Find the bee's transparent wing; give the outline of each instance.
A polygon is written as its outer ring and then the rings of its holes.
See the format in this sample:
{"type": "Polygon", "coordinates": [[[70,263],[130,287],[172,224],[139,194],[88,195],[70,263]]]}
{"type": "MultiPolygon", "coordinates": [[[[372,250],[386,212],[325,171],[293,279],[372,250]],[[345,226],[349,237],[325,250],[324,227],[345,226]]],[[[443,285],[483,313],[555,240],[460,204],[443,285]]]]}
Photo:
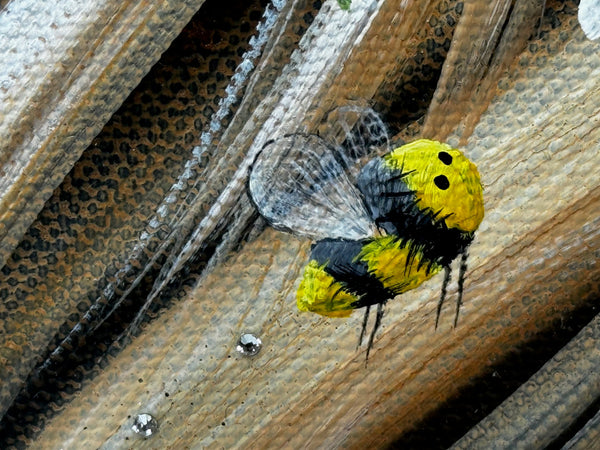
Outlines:
{"type": "Polygon", "coordinates": [[[250,193],[259,211],[274,227],[308,236],[315,239],[330,238],[362,239],[373,236],[376,228],[356,184],[361,163],[377,149],[389,150],[389,141],[387,128],[377,113],[370,108],[353,105],[337,107],[326,115],[319,130],[322,136],[327,136],[327,143],[316,135],[296,134],[285,136],[267,144],[255,161],[249,180],[250,193]]]}
{"type": "Polygon", "coordinates": [[[350,160],[341,148],[328,145],[323,139],[315,135],[291,134],[267,143],[254,162],[249,179],[249,188],[250,194],[259,212],[276,228],[317,239],[330,238],[344,238],[354,240],[364,239],[373,235],[375,228],[358,190],[348,171],[350,160]]]}
{"type": "MultiPolygon", "coordinates": [[[[323,136],[327,135],[333,140],[340,143],[343,149],[347,159],[356,161],[361,159],[374,153],[376,149],[383,149],[386,153],[390,148],[389,138],[389,134],[386,126],[379,115],[371,108],[352,105],[347,105],[335,109],[328,113],[322,122],[323,128],[328,126],[329,130],[320,130],[323,136]]],[[[353,169],[352,164],[349,164],[351,170],[353,169]]]]}

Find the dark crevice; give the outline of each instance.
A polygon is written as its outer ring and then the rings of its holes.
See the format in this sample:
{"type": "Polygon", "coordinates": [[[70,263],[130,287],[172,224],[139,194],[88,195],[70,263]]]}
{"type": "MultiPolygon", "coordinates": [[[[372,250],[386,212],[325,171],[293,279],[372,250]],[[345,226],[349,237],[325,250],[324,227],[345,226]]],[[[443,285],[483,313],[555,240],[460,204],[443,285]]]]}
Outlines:
{"type": "MultiPolygon", "coordinates": [[[[513,349],[504,360],[490,367],[484,375],[475,379],[455,397],[443,404],[434,412],[430,414],[418,425],[398,438],[390,447],[400,449],[447,449],[490,413],[532,376],[550,359],[559,351],[599,313],[598,298],[587,302],[561,319],[556,319],[551,327],[535,336],[528,342],[513,349]]],[[[552,444],[551,448],[559,448],[571,438],[598,410],[600,400],[596,399],[584,414],[552,444]]]]}

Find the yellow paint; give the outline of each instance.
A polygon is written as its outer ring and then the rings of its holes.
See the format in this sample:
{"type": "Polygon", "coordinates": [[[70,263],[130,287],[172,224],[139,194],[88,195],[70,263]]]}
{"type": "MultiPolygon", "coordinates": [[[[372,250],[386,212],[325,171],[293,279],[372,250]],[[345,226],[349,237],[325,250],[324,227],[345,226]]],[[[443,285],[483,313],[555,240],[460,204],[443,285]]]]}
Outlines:
{"type": "MultiPolygon", "coordinates": [[[[437,214],[444,219],[448,228],[454,228],[470,233],[477,229],[484,216],[483,191],[477,168],[458,150],[439,142],[421,139],[396,149],[384,157],[384,163],[388,168],[408,173],[403,179],[415,194],[417,205],[421,210],[437,214]],[[433,181],[440,176],[446,176],[448,187],[443,189],[433,181]],[[446,152],[452,157],[452,161],[439,157],[440,152],[446,152]]],[[[367,264],[368,271],[380,281],[385,288],[397,295],[417,287],[440,271],[442,266],[425,261],[421,252],[416,251],[411,255],[411,242],[404,241],[401,236],[386,235],[375,237],[364,245],[356,260],[367,264]]],[[[305,267],[304,276],[297,293],[297,306],[302,311],[309,311],[331,317],[347,317],[360,297],[345,290],[343,285],[325,271],[327,264],[319,265],[314,259],[305,267]]]]}
{"type": "Polygon", "coordinates": [[[351,314],[353,309],[351,305],[358,300],[358,297],[344,290],[342,285],[324,270],[326,265],[319,265],[317,261],[311,260],[305,268],[304,275],[297,292],[297,306],[300,311],[309,311],[330,317],[347,317],[351,314]]]}
{"type": "Polygon", "coordinates": [[[429,267],[429,261],[423,261],[421,252],[416,252],[409,263],[409,245],[402,246],[403,242],[395,236],[389,235],[375,239],[363,247],[357,258],[367,263],[369,272],[379,279],[385,287],[397,295],[415,288],[441,270],[442,266],[435,264],[429,267]],[[421,262],[425,263],[420,267],[418,266],[421,262]]]}
{"type": "MultiPolygon", "coordinates": [[[[356,259],[367,263],[368,269],[385,287],[397,295],[415,288],[441,270],[441,266],[434,264],[428,269],[428,262],[419,267],[422,260],[422,254],[418,251],[408,263],[409,253],[408,246],[403,247],[401,240],[396,237],[389,235],[376,238],[364,246],[356,259]]],[[[359,297],[345,290],[343,285],[325,271],[326,264],[320,265],[315,260],[311,260],[305,268],[304,275],[297,292],[297,305],[299,310],[313,312],[330,317],[346,317],[350,315],[353,309],[353,304],[358,301],[359,297]]]]}
{"type": "Polygon", "coordinates": [[[447,226],[467,232],[474,232],[482,221],[484,213],[483,196],[483,191],[478,170],[460,151],[440,142],[421,139],[398,148],[384,157],[384,162],[389,168],[406,172],[412,171],[404,179],[408,187],[415,192],[419,208],[436,213],[440,211],[440,218],[449,215],[445,220],[447,226]],[[451,186],[445,190],[438,188],[434,182],[434,177],[445,174],[451,186]],[[444,164],[438,157],[439,151],[444,151],[452,156],[452,163],[448,165],[444,164]]]}

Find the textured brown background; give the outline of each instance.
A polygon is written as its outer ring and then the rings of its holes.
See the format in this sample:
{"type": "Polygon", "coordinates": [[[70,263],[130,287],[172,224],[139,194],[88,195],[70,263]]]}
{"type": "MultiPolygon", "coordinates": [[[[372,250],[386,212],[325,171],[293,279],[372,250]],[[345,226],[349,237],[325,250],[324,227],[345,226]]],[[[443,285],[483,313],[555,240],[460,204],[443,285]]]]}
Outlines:
{"type": "Polygon", "coordinates": [[[182,29],[202,3],[189,1],[129,2],[118,1],[100,2],[90,0],[85,2],[49,2],[41,6],[36,2],[22,1],[9,3],[1,10],[5,43],[3,76],[12,83],[4,88],[0,121],[2,191],[0,197],[0,265],[4,263],[46,201],[105,123],[182,29]]]}
{"type": "MultiPolygon", "coordinates": [[[[221,215],[207,221],[207,228],[219,229],[218,218],[229,224],[223,239],[196,243],[198,276],[165,292],[165,298],[179,298],[124,349],[107,350],[124,325],[93,339],[84,333],[71,357],[83,361],[55,379],[59,401],[47,384],[37,392],[35,381],[15,402],[6,417],[18,417],[19,410],[49,398],[50,410],[39,407],[50,420],[16,425],[15,442],[27,441],[45,423],[33,446],[45,448],[105,447],[109,448],[290,447],[382,447],[392,444],[518,348],[599,297],[598,201],[600,60],[597,43],[586,40],[576,20],[576,5],[570,2],[547,2],[542,21],[542,2],[447,2],[408,2],[402,10],[396,1],[353,3],[350,13],[340,11],[334,1],[320,6],[298,2],[283,11],[257,69],[221,136],[217,136],[199,183],[191,187],[193,217],[200,218],[217,203],[221,215]],[[460,144],[479,168],[485,186],[486,216],[472,248],[463,310],[457,328],[452,330],[452,301],[445,306],[438,331],[432,328],[441,280],[437,278],[389,303],[381,332],[366,368],[363,352],[355,349],[361,314],[346,320],[329,320],[295,311],[294,292],[311,243],[270,229],[241,232],[252,223],[252,211],[244,194],[243,167],[265,140],[279,132],[333,128],[320,120],[331,107],[371,98],[402,137],[421,135],[460,144]],[[160,422],[160,434],[144,442],[130,432],[131,417],[139,412],[151,412],[160,422]],[[243,359],[233,351],[238,334],[248,330],[259,334],[265,346],[256,359],[243,359]],[[408,94],[414,97],[415,112],[402,107],[408,94]],[[298,51],[289,55],[302,35],[298,51]]],[[[240,26],[258,20],[264,5],[256,5],[229,22],[215,9],[201,9],[198,26],[187,33],[199,56],[172,55],[155,67],[154,78],[147,78],[88,150],[54,194],[2,272],[6,379],[15,381],[3,398],[3,408],[11,406],[16,388],[29,372],[81,319],[99,289],[111,283],[150,217],[176,176],[227,85],[253,27],[240,26]]],[[[557,420],[542,422],[529,442],[519,435],[520,445],[544,446],[572,424],[598,397],[596,353],[582,369],[589,388],[572,402],[559,402],[557,420]]],[[[591,328],[581,349],[566,353],[566,360],[582,360],[581,352],[596,352],[597,334],[591,328]]],[[[508,425],[522,429],[547,405],[534,401],[533,410],[518,414],[508,425]]],[[[475,431],[479,439],[499,426],[484,421],[475,431]]],[[[177,227],[166,221],[166,234],[194,228],[196,221],[177,227]]],[[[560,374],[570,370],[559,365],[547,378],[559,388],[560,374]]],[[[147,294],[142,282],[132,297],[147,294]]],[[[515,442],[506,431],[507,446],[515,442]]]]}

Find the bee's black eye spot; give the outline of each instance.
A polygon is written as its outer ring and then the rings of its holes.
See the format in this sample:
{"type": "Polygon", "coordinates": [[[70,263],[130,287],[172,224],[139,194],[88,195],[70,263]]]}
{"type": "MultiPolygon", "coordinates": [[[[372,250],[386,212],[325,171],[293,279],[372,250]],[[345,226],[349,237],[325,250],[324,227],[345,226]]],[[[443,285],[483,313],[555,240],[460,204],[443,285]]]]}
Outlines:
{"type": "Polygon", "coordinates": [[[437,187],[442,190],[445,190],[449,188],[450,184],[448,178],[444,175],[439,175],[434,178],[434,182],[437,187]]]}
{"type": "Polygon", "coordinates": [[[438,153],[438,158],[446,165],[451,165],[453,159],[451,155],[448,153],[444,151],[442,151],[438,153]]]}

